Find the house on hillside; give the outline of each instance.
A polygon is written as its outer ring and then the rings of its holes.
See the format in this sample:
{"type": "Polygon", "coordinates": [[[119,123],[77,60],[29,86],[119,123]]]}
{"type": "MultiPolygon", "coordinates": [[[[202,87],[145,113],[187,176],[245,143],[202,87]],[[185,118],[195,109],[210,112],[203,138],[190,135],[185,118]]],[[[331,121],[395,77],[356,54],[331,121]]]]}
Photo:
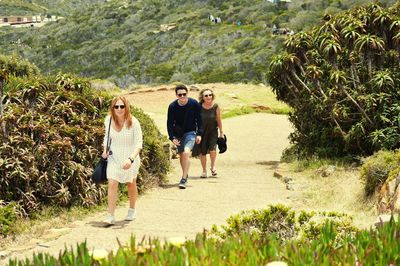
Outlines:
{"type": "Polygon", "coordinates": [[[275,4],[284,3],[291,3],[291,0],[266,0],[268,1],[275,4]]]}
{"type": "Polygon", "coordinates": [[[56,21],[60,18],[56,16],[46,16],[46,17],[39,15],[35,15],[37,16],[0,16],[0,27],[3,26],[11,26],[15,27],[28,26],[34,27],[32,26],[40,26],[44,24],[45,23],[52,21],[56,21]]]}
{"type": "Polygon", "coordinates": [[[282,7],[287,8],[288,6],[292,1],[290,0],[266,0],[272,3],[277,5],[278,7],[282,7]]]}
{"type": "Polygon", "coordinates": [[[32,23],[33,21],[33,17],[31,16],[8,16],[4,17],[0,17],[0,23],[4,24],[13,25],[17,24],[32,23]]]}
{"type": "Polygon", "coordinates": [[[165,32],[173,29],[177,27],[177,23],[172,23],[168,24],[161,24],[160,27],[160,31],[165,32]]]}

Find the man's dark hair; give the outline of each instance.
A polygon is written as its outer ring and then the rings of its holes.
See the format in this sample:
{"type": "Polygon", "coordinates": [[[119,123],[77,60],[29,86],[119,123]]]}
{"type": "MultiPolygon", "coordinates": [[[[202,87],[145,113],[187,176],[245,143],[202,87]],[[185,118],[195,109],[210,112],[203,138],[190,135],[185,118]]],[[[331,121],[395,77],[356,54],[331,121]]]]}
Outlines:
{"type": "Polygon", "coordinates": [[[177,85],[175,88],[175,92],[177,95],[177,91],[180,90],[186,90],[184,91],[188,92],[188,90],[186,86],[184,85],[177,85]]]}

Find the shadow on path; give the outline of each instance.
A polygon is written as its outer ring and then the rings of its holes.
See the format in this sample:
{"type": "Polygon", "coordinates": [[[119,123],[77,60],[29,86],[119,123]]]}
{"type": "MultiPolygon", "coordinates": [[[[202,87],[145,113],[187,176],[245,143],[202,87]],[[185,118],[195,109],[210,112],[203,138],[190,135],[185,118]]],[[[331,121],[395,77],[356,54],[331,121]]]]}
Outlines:
{"type": "Polygon", "coordinates": [[[86,224],[93,226],[91,227],[104,228],[121,229],[126,227],[129,223],[129,221],[125,221],[124,220],[120,221],[116,221],[114,225],[109,224],[99,221],[91,221],[86,224]]]}

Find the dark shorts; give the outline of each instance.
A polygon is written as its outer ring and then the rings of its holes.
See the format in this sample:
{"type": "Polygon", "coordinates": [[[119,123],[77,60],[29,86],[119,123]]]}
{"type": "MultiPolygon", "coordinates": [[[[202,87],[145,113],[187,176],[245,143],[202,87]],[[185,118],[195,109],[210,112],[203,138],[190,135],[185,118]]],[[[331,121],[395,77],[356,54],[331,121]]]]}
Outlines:
{"type": "Polygon", "coordinates": [[[178,153],[182,153],[185,149],[186,148],[192,150],[195,143],[196,135],[195,131],[192,131],[185,133],[182,138],[179,138],[180,144],[177,148],[178,153]]]}

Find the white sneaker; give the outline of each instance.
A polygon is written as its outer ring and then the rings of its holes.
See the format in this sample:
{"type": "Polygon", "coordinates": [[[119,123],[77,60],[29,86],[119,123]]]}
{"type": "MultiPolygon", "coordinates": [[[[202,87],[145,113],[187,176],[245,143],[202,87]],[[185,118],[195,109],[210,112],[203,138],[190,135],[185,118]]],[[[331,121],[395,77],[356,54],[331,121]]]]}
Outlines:
{"type": "Polygon", "coordinates": [[[136,219],[136,215],[135,210],[136,209],[130,208],[129,207],[127,215],[125,219],[125,221],[131,221],[136,219]]]}
{"type": "Polygon", "coordinates": [[[103,222],[109,225],[111,225],[115,224],[115,219],[113,215],[109,214],[103,219],[103,222]]]}

